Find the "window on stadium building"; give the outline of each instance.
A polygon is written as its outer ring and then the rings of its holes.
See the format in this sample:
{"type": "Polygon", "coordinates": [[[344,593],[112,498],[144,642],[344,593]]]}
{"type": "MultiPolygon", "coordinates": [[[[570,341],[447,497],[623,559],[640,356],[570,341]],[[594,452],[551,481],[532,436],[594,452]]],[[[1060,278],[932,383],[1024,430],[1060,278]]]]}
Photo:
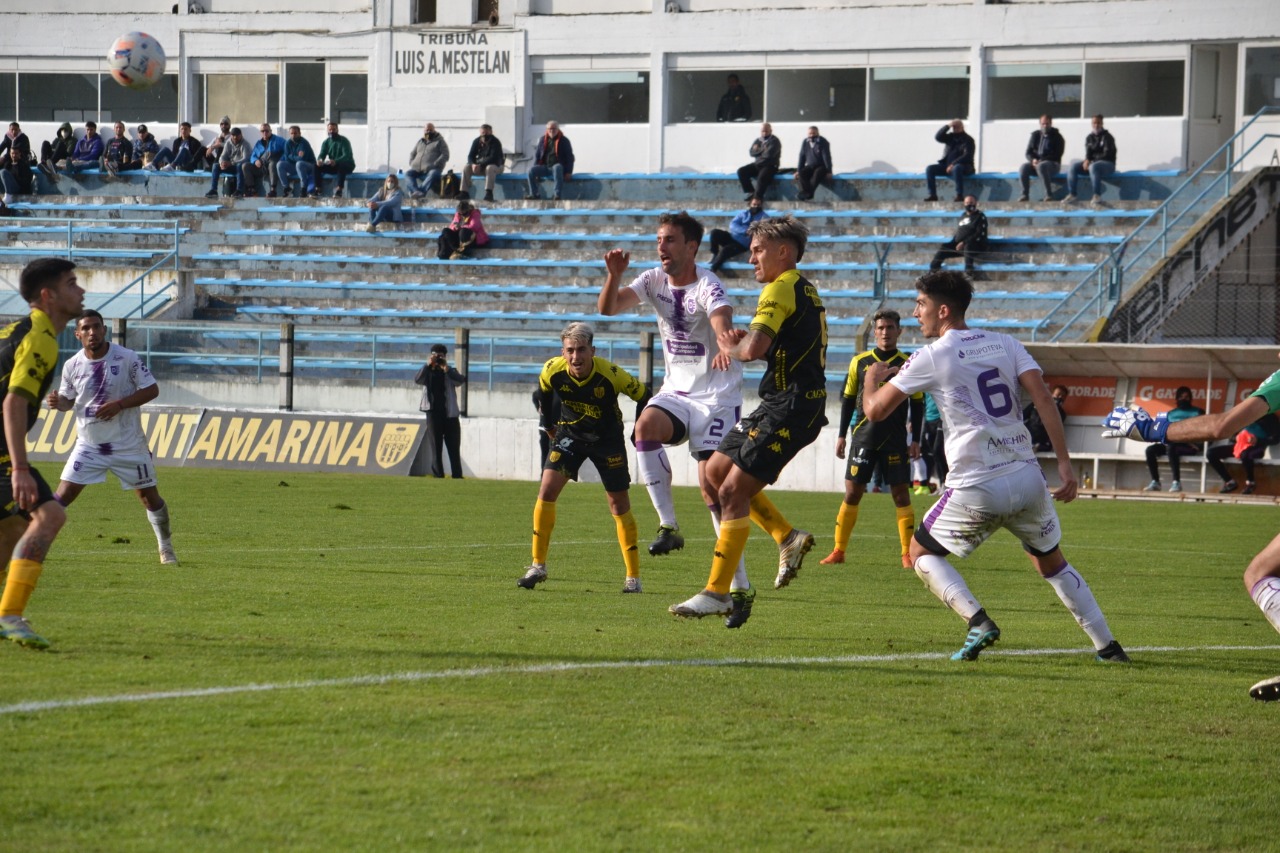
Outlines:
{"type": "Polygon", "coordinates": [[[179,108],[179,79],[177,74],[166,74],[156,84],[145,90],[134,90],[119,85],[108,75],[101,75],[102,90],[100,122],[120,120],[130,124],[138,122],[176,122],[179,108]]]}
{"type": "Polygon", "coordinates": [[[601,70],[584,71],[554,71],[538,72],[533,75],[533,123],[537,125],[553,120],[561,123],[584,124],[608,124],[647,123],[649,118],[649,76],[648,72],[601,70]]]}
{"type": "Polygon", "coordinates": [[[36,122],[58,122],[69,121],[76,124],[89,120],[98,120],[98,74],[94,72],[86,73],[52,73],[26,72],[19,75],[18,84],[18,116],[21,121],[36,122]]]}
{"type": "Polygon", "coordinates": [[[203,123],[216,126],[221,116],[226,115],[231,118],[233,125],[253,125],[264,121],[275,123],[279,121],[280,84],[278,74],[232,74],[211,73],[197,75],[196,84],[203,92],[203,123]]]}
{"type": "Polygon", "coordinates": [[[1181,116],[1184,111],[1185,62],[1181,60],[1164,61],[1104,62],[1087,63],[1085,67],[1084,96],[1084,115],[1101,114],[1108,117],[1181,116]]]}
{"type": "Polygon", "coordinates": [[[17,75],[13,73],[0,73],[0,116],[14,116],[17,121],[17,75]]]}
{"type": "Polygon", "coordinates": [[[672,124],[689,123],[708,123],[718,121],[717,113],[722,97],[727,93],[727,75],[736,74],[751,103],[751,117],[735,119],[745,121],[761,120],[765,115],[765,73],[761,71],[739,71],[727,69],[710,71],[692,70],[672,70],[668,76],[668,99],[667,122],[672,124]]]}
{"type": "Polygon", "coordinates": [[[968,117],[970,83],[968,66],[960,65],[950,66],[894,67],[872,69],[868,100],[868,113],[870,121],[905,121],[922,120],[942,121],[968,117]]]}
{"type": "Polygon", "coordinates": [[[1264,107],[1280,107],[1280,47],[1260,47],[1245,49],[1244,95],[1244,114],[1251,116],[1264,107]]]}
{"type": "Polygon", "coordinates": [[[987,69],[987,119],[1036,119],[1046,114],[1054,118],[1079,118],[1082,114],[1082,96],[1083,68],[1080,63],[1033,63],[993,65],[987,69]]]}
{"type": "Polygon", "coordinates": [[[320,124],[328,114],[325,87],[326,65],[322,62],[291,62],[285,64],[285,105],[284,124],[320,124]]]}
{"type": "Polygon", "coordinates": [[[766,77],[768,112],[769,121],[817,122],[822,121],[866,121],[867,72],[862,68],[824,68],[826,69],[769,70],[766,77]]]}
{"type": "Polygon", "coordinates": [[[329,104],[328,117],[343,123],[356,124],[368,124],[368,75],[364,73],[332,73],[329,77],[329,104]]]}
{"type": "Polygon", "coordinates": [[[416,24],[431,23],[435,23],[437,18],[437,0],[412,0],[411,13],[411,23],[416,24]]]}

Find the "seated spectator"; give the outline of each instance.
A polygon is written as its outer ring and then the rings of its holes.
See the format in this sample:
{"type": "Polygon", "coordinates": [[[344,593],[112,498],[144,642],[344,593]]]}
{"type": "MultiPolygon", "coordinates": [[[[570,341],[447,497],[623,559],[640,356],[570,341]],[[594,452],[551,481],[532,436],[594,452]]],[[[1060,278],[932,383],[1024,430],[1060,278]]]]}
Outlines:
{"type": "Polygon", "coordinates": [[[986,276],[974,270],[975,261],[986,250],[988,241],[988,229],[986,215],[979,209],[976,197],[971,195],[964,198],[964,210],[953,237],[942,245],[936,253],[930,265],[930,270],[939,270],[946,259],[963,256],[965,272],[974,280],[985,280],[986,276]]]}
{"type": "Polygon", "coordinates": [[[296,194],[298,198],[314,193],[315,189],[316,158],[310,142],[302,136],[299,125],[292,125],[289,129],[289,138],[285,144],[285,155],[278,165],[277,170],[278,178],[284,197],[289,197],[294,180],[299,183],[296,194]]]}
{"type": "Polygon", "coordinates": [[[312,198],[318,197],[322,186],[324,176],[331,174],[337,178],[333,198],[341,198],[344,193],[346,177],[356,170],[351,142],[339,133],[338,123],[330,120],[327,124],[327,139],[322,143],[318,157],[314,187],[310,194],[312,198]]]}
{"type": "Polygon", "coordinates": [[[564,182],[572,179],[575,159],[571,143],[562,133],[556,121],[549,121],[546,126],[546,131],[536,147],[534,162],[527,172],[527,189],[526,200],[541,200],[538,181],[549,176],[553,181],[553,200],[561,201],[564,182]]]}
{"type": "Polygon", "coordinates": [[[749,148],[749,155],[753,158],[752,162],[738,169],[737,173],[742,189],[747,195],[748,201],[753,195],[763,199],[771,186],[780,164],[781,142],[772,132],[771,124],[765,121],[760,127],[760,135],[749,148]],[[752,178],[757,180],[753,186],[752,178]]]}
{"type": "MultiPolygon", "coordinates": [[[[1033,403],[1028,405],[1023,412],[1023,420],[1030,434],[1035,452],[1052,452],[1054,448],[1038,412],[1033,403]]],[[[1064,410],[1065,401],[1069,395],[1069,390],[1064,386],[1059,384],[1051,387],[1050,391],[1061,418],[1065,424],[1066,414],[1064,410]]]]}
{"type": "Polygon", "coordinates": [[[206,194],[206,198],[217,198],[221,180],[223,183],[224,195],[241,196],[239,181],[241,173],[241,166],[247,161],[250,149],[243,137],[240,128],[232,128],[227,139],[219,148],[219,157],[212,170],[211,189],[206,194]]]}
{"type": "Polygon", "coordinates": [[[382,222],[388,221],[397,223],[402,221],[402,206],[403,196],[398,177],[394,174],[389,174],[386,178],[383,185],[368,201],[368,205],[370,221],[367,227],[368,233],[375,233],[382,222]]]}
{"type": "Polygon", "coordinates": [[[466,258],[473,247],[486,245],[489,238],[484,228],[480,211],[472,205],[468,199],[459,200],[453,220],[441,233],[438,239],[438,258],[456,260],[466,258]]]}
{"type": "Polygon", "coordinates": [[[1032,132],[1025,152],[1027,160],[1019,167],[1019,178],[1021,186],[1020,202],[1028,202],[1031,175],[1036,174],[1040,176],[1044,189],[1043,201],[1051,201],[1053,192],[1052,181],[1061,170],[1061,160],[1065,147],[1065,142],[1059,131],[1052,126],[1052,117],[1046,114],[1040,117],[1040,128],[1032,132]]]}
{"type": "Polygon", "coordinates": [[[0,184],[3,190],[3,200],[5,204],[12,204],[16,195],[31,195],[34,190],[34,176],[31,170],[31,147],[27,135],[21,131],[20,125],[16,121],[9,124],[8,131],[0,140],[0,184]]]}
{"type": "MultiPolygon", "coordinates": [[[[1202,445],[1182,442],[1150,444],[1146,449],[1146,460],[1152,480],[1143,491],[1161,491],[1157,460],[1162,456],[1168,456],[1172,474],[1171,492],[1182,492],[1180,478],[1180,461],[1182,457],[1198,455],[1202,450],[1202,445]]],[[[1204,410],[1193,405],[1193,397],[1191,389],[1186,386],[1181,386],[1175,390],[1176,406],[1168,412],[1167,418],[1170,424],[1204,414],[1204,410]]]]}
{"type": "Polygon", "coordinates": [[[1090,203],[1096,207],[1102,204],[1103,181],[1114,174],[1116,166],[1117,152],[1116,142],[1110,133],[1103,127],[1104,117],[1100,113],[1091,119],[1092,131],[1085,139],[1086,160],[1072,162],[1068,175],[1068,194],[1063,204],[1071,204],[1077,201],[1077,184],[1085,172],[1089,173],[1093,195],[1090,203]]]}
{"type": "Polygon", "coordinates": [[[133,143],[133,158],[131,164],[132,169],[143,169],[154,170],[159,168],[154,162],[162,149],[155,137],[149,131],[145,124],[139,124],[136,129],[137,138],[133,143]]]}
{"type": "Polygon", "coordinates": [[[42,143],[40,162],[38,167],[52,183],[57,183],[59,179],[58,169],[67,169],[76,144],[75,134],[70,122],[63,122],[52,142],[46,141],[42,143]]]}
{"type": "Polygon", "coordinates": [[[809,126],[806,139],[802,142],[795,179],[799,185],[798,200],[812,200],[817,187],[830,179],[833,173],[831,155],[829,142],[821,136],[816,126],[809,126]]]}
{"type": "Polygon", "coordinates": [[[72,173],[90,169],[99,168],[105,147],[102,139],[98,133],[96,122],[90,120],[85,123],[85,135],[76,143],[66,169],[72,173]]]}
{"type": "Polygon", "coordinates": [[[483,124],[480,128],[479,135],[473,142],[469,151],[466,164],[462,168],[460,192],[469,198],[471,194],[472,177],[483,174],[485,178],[484,200],[490,202],[494,201],[493,193],[498,175],[504,170],[504,157],[502,143],[493,135],[491,125],[483,124]]]}
{"type": "Polygon", "coordinates": [[[712,271],[718,273],[723,264],[734,257],[748,251],[750,242],[748,230],[752,223],[759,220],[769,218],[763,207],[763,201],[757,196],[752,196],[747,209],[736,214],[730,223],[729,230],[715,229],[710,230],[709,240],[712,257],[709,267],[712,271]]]}
{"type": "Polygon", "coordinates": [[[424,198],[427,191],[437,186],[447,164],[450,153],[447,143],[441,134],[435,131],[433,123],[428,122],[425,126],[422,138],[417,141],[410,155],[410,167],[404,172],[412,198],[417,199],[424,198]]]}
{"type": "MultiPolygon", "coordinates": [[[[1244,470],[1245,483],[1242,495],[1252,495],[1256,490],[1255,462],[1266,455],[1267,448],[1280,442],[1280,419],[1273,414],[1267,414],[1238,433],[1233,444],[1226,444],[1210,448],[1206,455],[1207,462],[1224,481],[1219,493],[1233,493],[1239,486],[1235,479],[1229,476],[1223,460],[1234,457],[1239,460],[1244,470]]],[[[1250,388],[1241,393],[1241,399],[1246,399],[1253,393],[1250,388]]]]}
{"type": "MultiPolygon", "coordinates": [[[[199,141],[192,134],[192,124],[184,121],[179,126],[178,136],[173,142],[171,148],[160,148],[152,164],[154,168],[166,171],[194,171],[206,162],[207,152],[199,141]]],[[[212,165],[216,165],[216,159],[212,165]]]]}
{"type": "Polygon", "coordinates": [[[270,125],[264,122],[260,127],[260,139],[254,146],[247,161],[242,164],[242,184],[241,189],[245,196],[252,197],[259,195],[259,187],[265,180],[268,190],[265,197],[272,198],[278,197],[278,174],[276,166],[284,157],[286,148],[284,139],[274,134],[270,125]]]}
{"type": "Polygon", "coordinates": [[[205,166],[210,171],[216,166],[221,158],[222,148],[230,138],[231,122],[229,116],[223,116],[219,122],[219,131],[216,137],[205,150],[204,156],[205,166]]]}
{"type": "Polygon", "coordinates": [[[720,100],[717,110],[717,122],[744,122],[752,120],[752,107],[750,99],[736,74],[728,74],[727,79],[728,89],[720,100]]]}
{"type": "Polygon", "coordinates": [[[114,178],[122,171],[126,171],[132,168],[133,158],[133,145],[128,136],[124,123],[118,121],[113,124],[114,136],[104,143],[104,148],[99,167],[106,173],[105,178],[110,179],[114,178]]]}
{"type": "Polygon", "coordinates": [[[926,167],[926,176],[928,195],[923,201],[930,202],[938,201],[936,184],[937,178],[941,175],[948,175],[955,181],[956,189],[955,201],[959,202],[965,197],[964,186],[964,178],[975,173],[976,142],[965,132],[963,121],[959,119],[955,119],[942,127],[935,136],[936,141],[944,145],[944,156],[937,162],[926,167]]]}

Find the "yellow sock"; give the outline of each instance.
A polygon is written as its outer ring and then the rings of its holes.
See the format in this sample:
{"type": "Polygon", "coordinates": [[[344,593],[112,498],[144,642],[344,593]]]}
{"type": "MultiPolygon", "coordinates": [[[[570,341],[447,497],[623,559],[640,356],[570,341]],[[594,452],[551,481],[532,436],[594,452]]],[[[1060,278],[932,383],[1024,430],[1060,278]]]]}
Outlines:
{"type": "Polygon", "coordinates": [[[746,518],[721,520],[720,531],[715,548],[708,588],[717,593],[723,595],[729,592],[739,562],[745,549],[750,530],[750,519],[746,518]]]}
{"type": "Polygon", "coordinates": [[[835,548],[842,551],[847,550],[848,543],[853,529],[856,525],[859,509],[859,505],[852,505],[842,502],[837,515],[835,531],[835,548]]]}
{"type": "Polygon", "coordinates": [[[36,585],[43,568],[42,562],[22,559],[15,559],[10,562],[7,581],[4,587],[3,595],[0,599],[0,616],[22,615],[36,585]]]}
{"type": "Polygon", "coordinates": [[[896,507],[897,523],[901,546],[901,552],[904,556],[908,554],[911,540],[915,527],[915,515],[913,506],[896,507]]]}
{"type": "Polygon", "coordinates": [[[556,521],[556,503],[536,500],[533,514],[532,563],[545,565],[549,548],[551,537],[556,521]]]}
{"type": "Polygon", "coordinates": [[[750,520],[754,522],[769,534],[780,545],[794,528],[761,491],[750,500],[750,520]]]}
{"type": "Polygon", "coordinates": [[[621,549],[628,578],[639,578],[639,560],[637,542],[637,525],[632,513],[628,510],[625,514],[613,516],[615,522],[619,544],[621,549]]]}

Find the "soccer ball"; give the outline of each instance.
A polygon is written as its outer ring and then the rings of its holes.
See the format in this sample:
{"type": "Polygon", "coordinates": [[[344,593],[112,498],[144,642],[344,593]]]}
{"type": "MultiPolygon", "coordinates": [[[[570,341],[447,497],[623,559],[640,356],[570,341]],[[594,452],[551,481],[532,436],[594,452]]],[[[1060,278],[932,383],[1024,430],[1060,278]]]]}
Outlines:
{"type": "Polygon", "coordinates": [[[116,39],[107,53],[107,60],[111,75],[122,86],[138,90],[146,89],[157,83],[165,71],[166,59],[164,50],[155,38],[143,32],[131,32],[116,39]]]}

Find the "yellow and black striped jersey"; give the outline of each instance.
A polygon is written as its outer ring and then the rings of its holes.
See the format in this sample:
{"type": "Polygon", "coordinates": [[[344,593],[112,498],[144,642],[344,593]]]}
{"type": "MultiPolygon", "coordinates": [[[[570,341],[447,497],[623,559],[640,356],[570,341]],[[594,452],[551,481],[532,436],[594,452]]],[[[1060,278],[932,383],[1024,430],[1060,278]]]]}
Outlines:
{"type": "Polygon", "coordinates": [[[567,360],[562,356],[556,356],[545,362],[539,378],[539,388],[544,397],[554,393],[560,404],[560,416],[557,425],[557,435],[563,430],[568,434],[586,441],[591,441],[622,434],[623,418],[617,401],[619,394],[624,394],[639,403],[648,397],[647,389],[641,383],[624,369],[601,357],[594,357],[591,373],[583,380],[576,379],[570,374],[567,360]]]}
{"type": "MultiPolygon", "coordinates": [[[[852,441],[870,447],[878,447],[887,439],[893,437],[906,439],[909,402],[905,400],[881,422],[868,422],[863,409],[863,401],[866,390],[864,377],[867,367],[873,363],[880,362],[892,367],[899,367],[907,361],[907,354],[895,349],[891,354],[875,348],[854,355],[851,360],[842,395],[841,437],[852,427],[852,441]]],[[[913,405],[923,406],[923,392],[918,392],[909,398],[913,405]]]]}
{"type": "MultiPolygon", "coordinates": [[[[0,329],[0,379],[6,394],[15,393],[28,402],[27,431],[36,423],[41,405],[53,382],[59,351],[56,333],[48,316],[40,309],[33,309],[29,315],[0,329]]],[[[0,448],[7,457],[8,447],[4,430],[0,428],[0,448]]]]}
{"type": "Polygon", "coordinates": [[[825,408],[826,394],[825,363],[828,334],[824,307],[815,287],[792,268],[762,289],[750,328],[766,334],[773,340],[766,354],[767,368],[759,387],[761,400],[771,405],[787,402],[792,410],[805,411],[825,408]]]}

